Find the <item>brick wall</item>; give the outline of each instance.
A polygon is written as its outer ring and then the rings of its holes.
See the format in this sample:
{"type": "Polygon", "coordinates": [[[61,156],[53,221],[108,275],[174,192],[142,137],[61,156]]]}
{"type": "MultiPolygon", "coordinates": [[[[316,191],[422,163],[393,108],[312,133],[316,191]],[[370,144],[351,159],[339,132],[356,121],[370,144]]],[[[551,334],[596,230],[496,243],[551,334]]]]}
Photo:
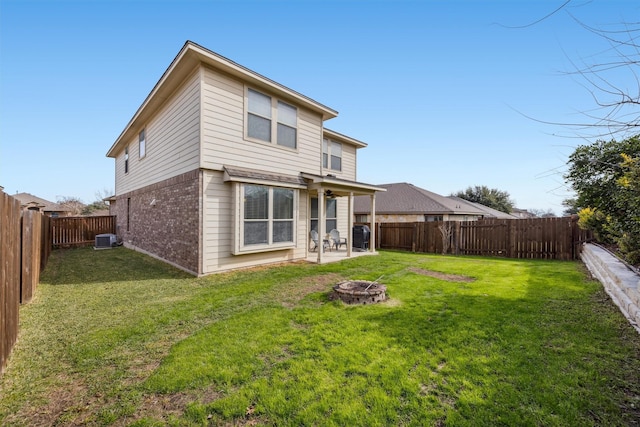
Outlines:
{"type": "Polygon", "coordinates": [[[128,246],[133,246],[179,266],[193,273],[199,273],[200,211],[200,170],[195,170],[155,184],[117,196],[114,212],[117,217],[117,235],[128,246]]]}

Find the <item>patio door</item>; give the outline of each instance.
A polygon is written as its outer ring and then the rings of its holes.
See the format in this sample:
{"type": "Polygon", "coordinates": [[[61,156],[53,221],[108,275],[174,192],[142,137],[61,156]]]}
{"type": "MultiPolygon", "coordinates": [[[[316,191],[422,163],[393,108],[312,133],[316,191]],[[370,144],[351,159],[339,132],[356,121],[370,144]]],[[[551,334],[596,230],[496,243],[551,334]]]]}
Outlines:
{"type": "MultiPolygon", "coordinates": [[[[325,230],[327,233],[332,230],[337,228],[337,199],[333,198],[326,198],[325,201],[325,211],[326,215],[325,230]]],[[[318,209],[318,198],[311,198],[310,230],[318,231],[318,218],[319,214],[318,209]]]]}

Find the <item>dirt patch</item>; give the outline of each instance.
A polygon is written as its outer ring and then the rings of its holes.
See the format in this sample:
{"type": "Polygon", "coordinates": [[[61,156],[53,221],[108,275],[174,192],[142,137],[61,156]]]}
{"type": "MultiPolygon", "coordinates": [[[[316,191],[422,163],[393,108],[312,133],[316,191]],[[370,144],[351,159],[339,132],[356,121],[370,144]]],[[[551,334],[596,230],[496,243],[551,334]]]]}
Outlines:
{"type": "Polygon", "coordinates": [[[195,402],[205,405],[210,404],[222,396],[220,392],[216,391],[214,385],[202,391],[193,391],[163,394],[159,394],[155,393],[145,396],[138,405],[134,415],[126,420],[127,424],[145,418],[166,422],[172,417],[179,417],[183,415],[188,405],[195,402]]]}
{"type": "Polygon", "coordinates": [[[469,276],[450,274],[428,270],[412,267],[407,270],[414,273],[447,281],[454,282],[463,282],[468,283],[477,280],[469,276]]]}
{"type": "MultiPolygon", "coordinates": [[[[332,273],[324,275],[307,277],[301,280],[296,281],[287,286],[286,293],[281,294],[279,297],[282,303],[282,305],[288,308],[293,308],[300,301],[309,294],[321,292],[326,292],[331,290],[333,286],[345,280],[341,275],[332,273]]],[[[281,292],[285,289],[279,288],[279,292],[281,292]]]]}
{"type": "MultiPolygon", "coordinates": [[[[185,409],[188,404],[197,400],[197,395],[186,393],[174,393],[172,394],[153,394],[146,396],[138,406],[135,415],[127,421],[135,421],[145,417],[153,419],[166,421],[173,416],[179,417],[183,414],[185,409]]],[[[216,400],[211,398],[209,401],[216,400]]]]}
{"type": "MultiPolygon", "coordinates": [[[[71,420],[78,414],[82,412],[87,405],[86,397],[87,389],[85,385],[79,381],[74,381],[69,377],[60,374],[57,380],[60,385],[55,387],[55,391],[47,395],[47,401],[41,405],[27,405],[21,410],[14,414],[9,415],[3,422],[7,425],[26,425],[25,420],[29,420],[27,425],[39,426],[49,426],[59,424],[65,424],[59,421],[66,419],[71,420]]],[[[82,425],[78,422],[74,423],[70,421],[65,421],[67,425],[82,425]]]]}

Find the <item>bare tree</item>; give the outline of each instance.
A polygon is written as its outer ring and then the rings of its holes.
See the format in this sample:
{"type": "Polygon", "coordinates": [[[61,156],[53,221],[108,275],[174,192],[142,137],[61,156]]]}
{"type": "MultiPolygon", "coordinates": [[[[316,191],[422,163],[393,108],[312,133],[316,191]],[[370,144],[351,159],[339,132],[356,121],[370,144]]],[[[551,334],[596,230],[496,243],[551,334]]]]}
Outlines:
{"type": "Polygon", "coordinates": [[[556,216],[555,212],[551,209],[543,209],[531,208],[526,210],[533,215],[538,218],[551,218],[556,217],[556,216]]]}
{"type": "Polygon", "coordinates": [[[569,7],[572,0],[566,0],[560,6],[541,18],[522,26],[504,26],[513,29],[527,28],[551,17],[561,11],[565,12],[585,31],[602,40],[606,47],[598,52],[591,52],[587,58],[569,59],[573,69],[563,74],[576,78],[591,96],[594,102],[593,108],[579,112],[583,119],[573,122],[562,122],[543,120],[523,115],[538,122],[562,127],[571,131],[569,136],[583,139],[619,137],[623,139],[636,135],[640,129],[640,80],[638,64],[640,66],[640,22],[620,22],[605,28],[597,28],[589,25],[571,14],[569,7]]]}
{"type": "Polygon", "coordinates": [[[61,206],[71,213],[71,215],[76,216],[81,215],[85,207],[85,205],[79,198],[71,196],[57,196],[57,204],[61,206]]]}
{"type": "Polygon", "coordinates": [[[595,56],[600,61],[571,61],[575,69],[567,74],[579,77],[585,88],[594,100],[595,106],[592,110],[582,112],[586,122],[569,124],[580,132],[589,131],[591,137],[601,138],[616,135],[625,138],[638,132],[640,124],[640,80],[638,75],[640,60],[640,22],[631,23],[623,22],[610,29],[602,29],[591,27],[572,16],[576,23],[587,31],[607,42],[608,48],[595,56]]]}
{"type": "Polygon", "coordinates": [[[453,234],[453,228],[450,222],[442,222],[438,227],[441,233],[442,237],[443,249],[442,254],[447,254],[451,246],[451,242],[453,234]]]}

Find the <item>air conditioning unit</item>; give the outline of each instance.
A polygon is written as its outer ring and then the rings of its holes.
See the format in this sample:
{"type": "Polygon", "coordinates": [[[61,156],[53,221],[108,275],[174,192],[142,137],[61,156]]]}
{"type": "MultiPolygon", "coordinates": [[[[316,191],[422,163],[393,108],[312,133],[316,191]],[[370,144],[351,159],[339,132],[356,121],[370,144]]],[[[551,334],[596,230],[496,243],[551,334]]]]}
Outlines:
{"type": "Polygon", "coordinates": [[[95,244],[94,249],[103,249],[115,247],[117,243],[116,234],[100,234],[95,236],[95,244]]]}

